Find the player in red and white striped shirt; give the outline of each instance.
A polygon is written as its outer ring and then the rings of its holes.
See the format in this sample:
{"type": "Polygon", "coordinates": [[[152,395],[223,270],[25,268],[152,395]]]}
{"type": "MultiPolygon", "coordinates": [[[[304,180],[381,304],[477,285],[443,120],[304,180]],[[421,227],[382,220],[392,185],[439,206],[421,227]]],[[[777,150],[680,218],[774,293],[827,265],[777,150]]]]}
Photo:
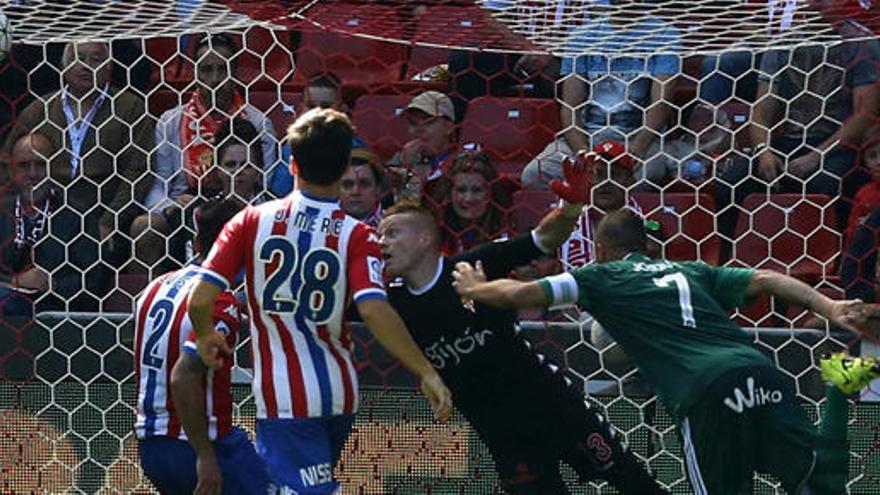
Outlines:
{"type": "Polygon", "coordinates": [[[331,473],[351,426],[358,401],[357,377],[352,361],[352,345],[344,318],[348,304],[353,301],[362,317],[379,341],[422,379],[422,388],[438,417],[445,420],[451,410],[450,393],[412,339],[403,322],[387,302],[383,281],[383,260],[374,229],[345,215],[338,203],[341,178],[349,162],[353,129],[346,115],[329,109],[315,109],[302,116],[291,126],[288,137],[293,153],[292,168],[298,187],[286,198],[246,209],[227,223],[202,268],[201,278],[190,296],[190,313],[198,338],[198,351],[204,362],[213,367],[228,348],[223,336],[212,330],[210,314],[216,298],[244,268],[254,356],[253,388],[257,406],[257,444],[276,486],[302,493],[333,493],[338,487],[331,473]]]}
{"type": "MultiPolygon", "coordinates": [[[[145,473],[161,493],[193,493],[206,469],[213,474],[217,491],[222,487],[226,493],[266,493],[269,481],[265,466],[244,431],[232,426],[231,359],[215,370],[206,370],[196,354],[195,336],[188,314],[188,296],[200,273],[198,266],[194,264],[162,276],[148,285],[136,304],[135,365],[138,387],[137,419],[134,427],[139,441],[141,462],[145,473]],[[211,466],[197,468],[197,457],[211,466]],[[193,374],[193,364],[202,367],[193,374]],[[181,368],[181,362],[190,364],[181,368]]],[[[243,205],[239,201],[209,201],[197,210],[196,219],[197,235],[194,240],[195,245],[208,251],[222,227],[243,205]]],[[[234,345],[241,322],[239,303],[230,291],[219,295],[211,310],[211,324],[230,346],[234,345]]]]}

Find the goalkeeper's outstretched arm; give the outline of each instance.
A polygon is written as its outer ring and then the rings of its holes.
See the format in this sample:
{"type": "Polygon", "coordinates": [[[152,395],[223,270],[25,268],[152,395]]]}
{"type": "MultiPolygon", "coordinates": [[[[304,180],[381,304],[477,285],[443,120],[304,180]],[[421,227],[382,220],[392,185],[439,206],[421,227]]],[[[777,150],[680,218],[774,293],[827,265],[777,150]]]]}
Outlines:
{"type": "Polygon", "coordinates": [[[770,270],[756,270],[746,290],[746,296],[753,297],[764,293],[772,295],[788,303],[803,306],[830,321],[832,325],[846,329],[857,334],[861,333],[858,329],[866,322],[866,311],[865,306],[861,300],[833,300],[805,283],[792,277],[770,270]]]}
{"type": "Polygon", "coordinates": [[[551,300],[546,291],[538,281],[526,282],[503,278],[487,282],[480,262],[478,261],[475,267],[466,262],[457,262],[453,275],[454,279],[453,285],[461,296],[487,305],[504,308],[522,308],[545,307],[551,305],[551,300]]]}

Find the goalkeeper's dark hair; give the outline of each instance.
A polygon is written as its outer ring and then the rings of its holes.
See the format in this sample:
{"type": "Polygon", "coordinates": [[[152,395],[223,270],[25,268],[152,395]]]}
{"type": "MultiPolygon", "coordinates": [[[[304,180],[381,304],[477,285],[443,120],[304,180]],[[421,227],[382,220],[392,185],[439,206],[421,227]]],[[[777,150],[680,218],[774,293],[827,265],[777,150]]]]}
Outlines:
{"type": "Polygon", "coordinates": [[[197,207],[193,213],[195,229],[200,243],[200,256],[207,256],[213,245],[226,223],[230,220],[241,210],[246,206],[243,202],[234,198],[228,198],[218,197],[209,200],[197,207]]]}
{"type": "Polygon", "coordinates": [[[421,220],[422,225],[432,233],[435,244],[439,247],[441,240],[440,230],[434,210],[429,206],[420,198],[404,199],[396,203],[383,213],[383,220],[396,215],[407,214],[412,214],[421,220]]]}
{"type": "Polygon", "coordinates": [[[614,259],[619,259],[629,253],[645,253],[647,246],[647,236],[644,217],[628,208],[621,208],[606,215],[600,222],[597,228],[596,240],[604,246],[614,259]]]}

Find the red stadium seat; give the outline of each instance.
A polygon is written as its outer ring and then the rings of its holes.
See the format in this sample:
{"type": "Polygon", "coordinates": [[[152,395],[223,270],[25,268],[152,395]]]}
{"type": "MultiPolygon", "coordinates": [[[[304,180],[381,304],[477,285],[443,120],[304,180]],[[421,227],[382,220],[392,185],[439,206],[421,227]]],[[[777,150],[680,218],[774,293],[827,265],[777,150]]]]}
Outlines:
{"type": "Polygon", "coordinates": [[[272,122],[276,135],[280,138],[284,136],[289,125],[293,123],[297,114],[297,110],[300,106],[302,102],[302,94],[289,92],[265,91],[251,91],[247,96],[248,102],[255,107],[268,116],[272,122]]]}
{"type": "Polygon", "coordinates": [[[840,235],[832,226],[836,224],[835,210],[830,204],[832,198],[822,195],[776,194],[769,196],[762,194],[751,194],[745,200],[736,226],[733,257],[736,264],[753,267],[772,269],[800,278],[814,281],[833,273],[833,265],[840,252],[840,235]]]}
{"type": "Polygon", "coordinates": [[[172,81],[177,79],[180,68],[181,62],[179,55],[179,45],[178,38],[174,37],[155,37],[145,39],[145,54],[153,66],[151,77],[151,81],[152,85],[159,84],[164,81],[172,81]]]}
{"type": "Polygon", "coordinates": [[[247,87],[266,85],[270,87],[281,85],[291,77],[293,73],[291,46],[291,34],[286,31],[271,31],[261,27],[250,27],[245,34],[238,61],[238,80],[247,87]]]}
{"type": "Polygon", "coordinates": [[[461,138],[462,142],[476,142],[498,162],[519,162],[522,166],[543,150],[548,143],[554,139],[559,126],[559,113],[554,100],[521,98],[479,97],[469,104],[467,115],[462,123],[461,138]]]}
{"type": "Polygon", "coordinates": [[[720,239],[715,232],[714,212],[715,206],[713,198],[707,194],[685,193],[667,193],[633,193],[633,197],[647,216],[661,223],[666,242],[664,252],[665,257],[672,260],[701,260],[711,264],[717,264],[720,259],[720,239]]]}
{"type": "Polygon", "coordinates": [[[777,314],[772,311],[770,295],[762,294],[755,299],[750,305],[738,308],[734,314],[734,320],[736,324],[742,327],[775,327],[781,324],[777,314]]]}
{"type": "Polygon", "coordinates": [[[147,97],[148,107],[150,114],[158,118],[166,111],[190,100],[190,92],[183,93],[170,89],[161,89],[151,92],[147,97]]]}
{"type": "Polygon", "coordinates": [[[331,70],[341,79],[344,85],[369,85],[394,82],[400,79],[406,59],[406,45],[350,36],[354,34],[365,34],[385,36],[391,39],[403,39],[403,31],[394,8],[378,5],[352,3],[341,9],[339,5],[318,5],[308,11],[308,17],[314,24],[308,23],[303,26],[300,43],[296,53],[296,84],[301,85],[314,75],[331,70]]]}
{"type": "Polygon", "coordinates": [[[408,126],[403,113],[411,97],[407,95],[363,95],[356,101],[352,117],[359,136],[368,142],[372,149],[381,157],[387,160],[409,140],[409,133],[408,126]]]}
{"type": "Polygon", "coordinates": [[[443,64],[447,64],[450,58],[451,50],[446,48],[434,47],[430,47],[420,45],[413,47],[407,64],[406,75],[406,79],[410,79],[414,76],[432,67],[443,64]]]}
{"type": "Polygon", "coordinates": [[[492,47],[497,48],[520,49],[531,49],[529,43],[522,37],[511,37],[507,29],[500,28],[498,22],[493,20],[490,14],[486,10],[474,5],[437,5],[426,8],[417,21],[412,40],[418,43],[434,44],[444,46],[452,43],[457,47],[478,48],[492,47]]]}
{"type": "Polygon", "coordinates": [[[133,301],[146,286],[149,281],[147,275],[127,274],[119,274],[116,287],[105,301],[104,306],[104,311],[111,312],[129,313],[133,311],[133,301]]]}

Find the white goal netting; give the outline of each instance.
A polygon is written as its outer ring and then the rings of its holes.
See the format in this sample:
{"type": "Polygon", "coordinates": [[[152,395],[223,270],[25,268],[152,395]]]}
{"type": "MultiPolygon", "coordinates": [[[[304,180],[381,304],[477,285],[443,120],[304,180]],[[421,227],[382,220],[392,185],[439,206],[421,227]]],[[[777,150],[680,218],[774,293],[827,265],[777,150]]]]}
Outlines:
{"type": "MultiPolygon", "coordinates": [[[[776,269],[795,276],[832,296],[876,300],[880,193],[880,6],[870,0],[488,0],[286,1],[114,0],[70,2],[19,0],[0,2],[12,43],[1,32],[0,117],[0,492],[152,492],[140,469],[133,425],[132,300],[150,279],[188,261],[193,208],[219,191],[253,203],[287,193],[293,185],[285,166],[290,153],[280,138],[298,113],[317,104],[346,110],[358,128],[357,158],[378,168],[378,183],[349,205],[353,214],[374,220],[375,207],[413,191],[383,176],[385,164],[439,172],[424,193],[444,220],[444,249],[450,252],[531,228],[555,200],[546,184],[559,173],[561,158],[577,150],[616,140],[630,157],[600,177],[590,210],[558,256],[516,273],[530,278],[593,261],[592,228],[604,212],[629,205],[653,221],[656,252],[671,259],[776,269]],[[226,168],[210,137],[232,116],[249,128],[248,164],[226,168]],[[486,156],[477,167],[480,199],[468,203],[458,190],[456,156],[486,156]],[[426,124],[407,119],[409,107],[427,91],[437,113],[426,124]],[[217,128],[197,125],[186,112],[211,114],[217,128]],[[86,126],[70,125],[64,107],[86,120],[86,126]]],[[[500,490],[490,454],[460,414],[445,426],[434,423],[411,381],[366,332],[354,332],[363,392],[362,410],[337,471],[345,493],[495,493],[500,490]]],[[[589,393],[652,471],[676,493],[688,493],[681,447],[672,420],[612,343],[591,338],[591,321],[580,314],[522,313],[524,335],[589,393]]],[[[851,339],[803,309],[762,298],[733,316],[792,379],[812,419],[821,412],[822,388],[816,366],[821,355],[836,350],[880,354],[879,344],[851,339]]],[[[880,482],[880,386],[875,384],[851,407],[850,493],[877,493],[880,482]]],[[[243,331],[236,356],[236,421],[252,431],[255,407],[249,388],[249,343],[243,331]]],[[[572,493],[613,493],[607,485],[583,485],[566,469],[572,493]]],[[[776,481],[759,475],[754,482],[754,493],[782,493],[776,481]]]]}

